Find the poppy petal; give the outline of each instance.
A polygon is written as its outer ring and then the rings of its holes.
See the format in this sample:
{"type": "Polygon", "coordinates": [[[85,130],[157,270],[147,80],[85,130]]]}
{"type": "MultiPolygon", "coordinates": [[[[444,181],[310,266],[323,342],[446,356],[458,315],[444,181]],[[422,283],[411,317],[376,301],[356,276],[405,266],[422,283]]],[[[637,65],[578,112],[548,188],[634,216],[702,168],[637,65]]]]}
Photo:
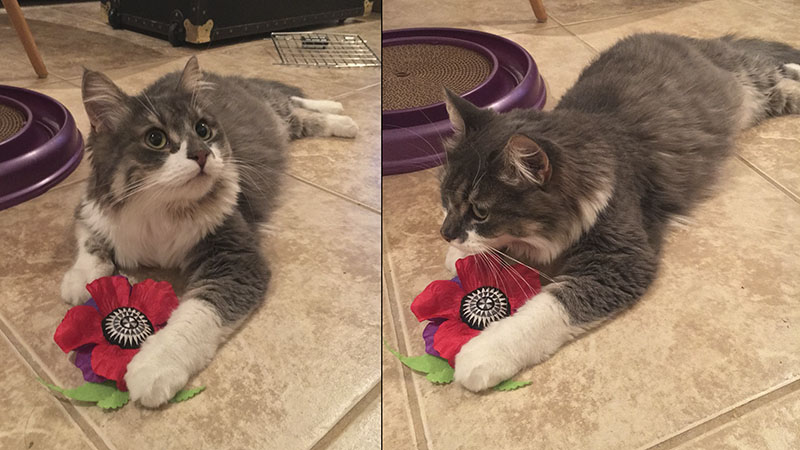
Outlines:
{"type": "Polygon", "coordinates": [[[132,289],[130,299],[130,306],[139,310],[144,313],[153,325],[160,325],[167,322],[172,312],[177,308],[179,301],[171,285],[167,282],[163,281],[157,282],[151,279],[147,279],[142,282],[135,284],[132,289]]]}
{"type": "Polygon", "coordinates": [[[87,305],[79,305],[68,310],[63,320],[59,325],[54,335],[54,339],[58,346],[66,353],[86,344],[98,344],[106,342],[101,327],[102,316],[93,308],[87,305]]]}
{"type": "Polygon", "coordinates": [[[411,305],[411,310],[415,315],[419,321],[428,320],[434,318],[443,318],[454,319],[459,317],[459,309],[461,300],[466,293],[454,282],[445,280],[437,280],[429,284],[422,293],[415,298],[411,305]]]}
{"type": "Polygon", "coordinates": [[[514,264],[516,265],[503,267],[502,271],[498,277],[500,286],[496,286],[504,292],[508,298],[512,311],[515,311],[535,295],[541,291],[541,284],[538,272],[528,268],[520,264],[514,264]]]}
{"type": "Polygon", "coordinates": [[[128,365],[139,349],[124,349],[116,345],[106,344],[97,345],[92,351],[91,360],[92,370],[98,375],[108,379],[115,380],[119,390],[126,391],[127,389],[124,379],[128,365]]]}
{"type": "Polygon", "coordinates": [[[481,254],[471,255],[456,262],[456,267],[458,275],[464,289],[467,293],[484,286],[493,286],[502,270],[502,264],[498,257],[489,253],[481,254]]]}
{"type": "Polygon", "coordinates": [[[459,320],[447,320],[440,325],[434,336],[434,348],[443,358],[447,359],[451,367],[455,367],[455,358],[463,345],[476,336],[481,332],[478,330],[474,330],[459,320]]]}
{"type": "Polygon", "coordinates": [[[100,313],[104,317],[111,313],[114,309],[125,306],[128,306],[131,287],[127,279],[121,276],[108,276],[99,278],[88,285],[87,288],[94,299],[100,313]]]}

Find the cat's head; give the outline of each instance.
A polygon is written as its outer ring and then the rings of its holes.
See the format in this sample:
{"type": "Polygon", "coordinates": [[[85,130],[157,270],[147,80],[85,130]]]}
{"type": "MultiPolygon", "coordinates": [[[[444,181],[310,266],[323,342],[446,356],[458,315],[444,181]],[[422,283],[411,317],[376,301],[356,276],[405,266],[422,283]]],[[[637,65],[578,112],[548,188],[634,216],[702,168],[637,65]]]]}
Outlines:
{"type": "Polygon", "coordinates": [[[193,202],[203,198],[222,183],[230,183],[232,175],[231,149],[223,128],[209,110],[208,94],[215,86],[204,79],[196,58],[192,56],[182,72],[167,75],[137,95],[127,95],[106,76],[98,72],[86,70],[83,75],[82,88],[83,101],[92,129],[87,144],[92,163],[93,177],[91,188],[97,200],[117,206],[139,198],[173,204],[193,202]]]}
{"type": "Polygon", "coordinates": [[[469,254],[484,252],[489,248],[508,251],[533,260],[547,262],[555,258],[569,242],[576,227],[580,228],[580,216],[565,194],[564,184],[571,182],[565,177],[561,161],[563,153],[557,145],[531,132],[528,113],[520,111],[502,115],[488,109],[481,109],[447,91],[446,105],[455,133],[446,145],[447,159],[441,181],[441,201],[446,214],[441,229],[441,236],[452,245],[469,254]]]}

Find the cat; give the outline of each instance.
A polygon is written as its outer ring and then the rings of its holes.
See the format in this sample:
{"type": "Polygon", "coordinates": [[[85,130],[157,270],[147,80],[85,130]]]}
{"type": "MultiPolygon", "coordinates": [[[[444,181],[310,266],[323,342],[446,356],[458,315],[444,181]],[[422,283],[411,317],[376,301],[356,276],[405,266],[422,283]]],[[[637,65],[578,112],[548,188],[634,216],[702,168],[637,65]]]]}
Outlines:
{"type": "Polygon", "coordinates": [[[520,109],[501,114],[477,107],[447,91],[446,105],[455,133],[446,147],[447,158],[440,185],[442,206],[447,212],[439,233],[450,245],[445,263],[452,272],[456,260],[466,255],[496,250],[548,270],[554,279],[514,314],[493,322],[462,348],[456,359],[454,379],[470,391],[481,391],[510,378],[523,369],[545,361],[563,345],[635,304],[655,278],[664,232],[670,218],[688,213],[693,205],[710,195],[710,188],[725,158],[733,152],[736,134],[768,117],[800,113],[800,51],[781,43],[727,36],[705,40],[665,34],[638,34],[619,41],[590,64],[551,112],[520,109]]]}
{"type": "Polygon", "coordinates": [[[289,140],[309,136],[356,137],[358,127],[351,118],[343,115],[340,102],[306,99],[299,88],[261,79],[219,75],[201,71],[196,57],[190,58],[183,71],[167,74],[137,95],[127,95],[105,75],[86,69],[82,82],[82,97],[91,126],[86,148],[91,165],[86,191],[76,209],[77,258],[62,280],[61,293],[65,301],[76,306],[89,299],[86,284],[98,278],[141,266],[179,269],[186,279],[187,289],[165,328],[147,338],[127,368],[125,379],[131,398],[146,407],[157,407],[168,401],[195,374],[208,365],[221,343],[263,301],[271,273],[260,247],[260,230],[275,205],[289,140]]]}

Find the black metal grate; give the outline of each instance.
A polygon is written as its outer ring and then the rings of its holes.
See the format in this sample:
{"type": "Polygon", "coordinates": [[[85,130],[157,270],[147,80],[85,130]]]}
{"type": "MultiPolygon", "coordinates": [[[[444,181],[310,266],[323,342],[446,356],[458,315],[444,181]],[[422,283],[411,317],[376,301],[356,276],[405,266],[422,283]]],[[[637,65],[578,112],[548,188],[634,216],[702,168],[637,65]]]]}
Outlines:
{"type": "Polygon", "coordinates": [[[273,33],[272,38],[281,59],[282,64],[339,68],[380,66],[381,62],[360,36],[355,34],[331,34],[304,32],[294,33],[273,33]]]}

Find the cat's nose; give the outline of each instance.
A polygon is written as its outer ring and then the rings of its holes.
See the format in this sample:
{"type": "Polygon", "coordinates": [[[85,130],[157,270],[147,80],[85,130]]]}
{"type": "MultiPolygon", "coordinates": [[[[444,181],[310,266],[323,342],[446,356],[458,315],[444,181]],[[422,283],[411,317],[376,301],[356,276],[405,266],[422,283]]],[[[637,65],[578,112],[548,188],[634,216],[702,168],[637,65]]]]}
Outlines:
{"type": "Polygon", "coordinates": [[[440,229],[440,233],[445,241],[449,242],[457,238],[460,234],[456,227],[449,226],[446,222],[440,229]]]}
{"type": "Polygon", "coordinates": [[[195,160],[202,170],[206,163],[209,151],[205,149],[193,153],[187,156],[190,159],[195,160]]]}

